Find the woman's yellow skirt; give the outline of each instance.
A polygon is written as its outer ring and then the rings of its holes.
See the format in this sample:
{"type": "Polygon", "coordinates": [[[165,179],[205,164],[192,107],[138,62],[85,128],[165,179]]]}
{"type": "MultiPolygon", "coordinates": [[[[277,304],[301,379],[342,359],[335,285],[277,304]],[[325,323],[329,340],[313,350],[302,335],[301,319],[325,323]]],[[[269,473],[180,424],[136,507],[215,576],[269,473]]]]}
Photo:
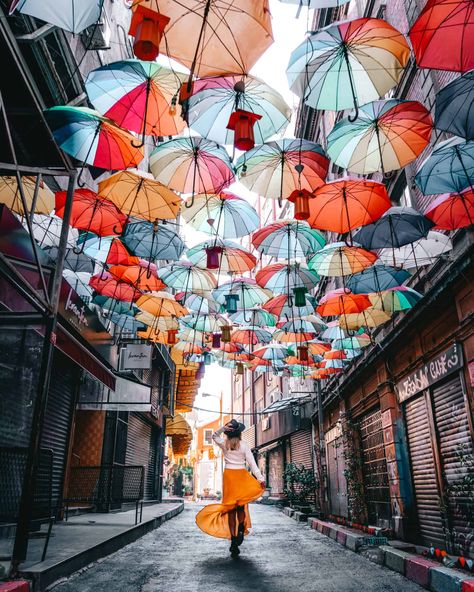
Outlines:
{"type": "Polygon", "coordinates": [[[245,512],[245,535],[247,535],[251,526],[251,522],[247,504],[261,497],[264,489],[258,481],[245,469],[225,469],[223,476],[223,496],[221,504],[211,504],[204,507],[196,516],[196,523],[202,531],[214,537],[231,539],[231,535],[228,518],[228,512],[234,510],[239,506],[244,506],[245,512]]]}

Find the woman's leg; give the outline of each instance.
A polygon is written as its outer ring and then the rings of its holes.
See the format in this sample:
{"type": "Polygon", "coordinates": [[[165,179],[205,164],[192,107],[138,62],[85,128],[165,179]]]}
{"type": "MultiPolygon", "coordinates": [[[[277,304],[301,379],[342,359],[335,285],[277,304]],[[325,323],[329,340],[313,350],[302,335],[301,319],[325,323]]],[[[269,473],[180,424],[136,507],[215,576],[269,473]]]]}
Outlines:
{"type": "Polygon", "coordinates": [[[228,512],[228,516],[229,528],[231,537],[237,536],[236,535],[236,510],[232,510],[228,512]]]}
{"type": "Polygon", "coordinates": [[[236,512],[239,526],[242,525],[244,525],[245,521],[245,510],[244,506],[237,506],[236,512]]]}

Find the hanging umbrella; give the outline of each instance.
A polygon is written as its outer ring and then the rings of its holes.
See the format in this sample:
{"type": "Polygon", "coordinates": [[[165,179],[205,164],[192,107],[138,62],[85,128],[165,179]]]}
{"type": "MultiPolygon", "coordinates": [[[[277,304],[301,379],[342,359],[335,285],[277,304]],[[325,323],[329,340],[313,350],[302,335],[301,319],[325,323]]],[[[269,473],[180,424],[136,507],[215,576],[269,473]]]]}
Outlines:
{"type": "Polygon", "coordinates": [[[175,295],[176,300],[191,311],[204,314],[215,314],[221,312],[221,306],[211,298],[190,293],[181,292],[175,295]]]}
{"type": "Polygon", "coordinates": [[[222,315],[206,314],[199,314],[195,313],[184,316],[180,319],[180,325],[197,331],[208,333],[220,333],[222,326],[227,324],[226,320],[222,315]]]}
{"type": "Polygon", "coordinates": [[[106,316],[111,314],[133,316],[137,313],[137,308],[133,305],[128,302],[116,300],[116,299],[106,296],[99,295],[95,295],[93,298],[91,303],[101,308],[101,315],[106,316]]]}
{"type": "Polygon", "coordinates": [[[183,208],[182,216],[193,228],[199,231],[227,238],[236,238],[246,236],[259,227],[260,219],[254,208],[243,198],[231,193],[226,192],[215,195],[199,194],[194,197],[193,206],[183,208]]]}
{"type": "Polygon", "coordinates": [[[88,284],[91,278],[91,274],[86,272],[75,272],[68,269],[63,269],[63,277],[79,296],[87,302],[92,298],[93,290],[88,284]]]}
{"type": "Polygon", "coordinates": [[[437,93],[435,107],[435,127],[439,130],[445,131],[461,137],[467,140],[474,140],[474,69],[457,78],[437,93]]]}
{"type": "Polygon", "coordinates": [[[254,356],[263,360],[274,362],[273,361],[283,360],[288,356],[290,351],[288,347],[284,345],[278,344],[270,344],[257,349],[252,352],[254,356]]]}
{"type": "Polygon", "coordinates": [[[320,278],[315,272],[309,269],[304,265],[297,262],[276,263],[263,267],[256,275],[256,280],[259,285],[270,290],[275,293],[285,293],[290,294],[294,288],[304,287],[308,291],[312,290],[316,285],[320,278]]]}
{"type": "Polygon", "coordinates": [[[113,202],[125,215],[151,221],[177,218],[182,199],[167,187],[154,180],[153,175],[137,170],[119,171],[98,184],[98,191],[99,195],[113,202]]]}
{"type": "Polygon", "coordinates": [[[350,246],[343,242],[337,242],[328,244],[310,259],[307,266],[321,276],[333,277],[351,275],[359,272],[373,265],[377,259],[377,255],[356,245],[350,246]]]}
{"type": "Polygon", "coordinates": [[[219,239],[217,237],[198,244],[187,251],[186,256],[192,263],[199,267],[213,269],[217,269],[224,273],[234,273],[241,274],[251,270],[256,266],[257,261],[255,256],[249,251],[237,243],[227,240],[219,239]]]}
{"type": "Polygon", "coordinates": [[[474,191],[470,187],[459,193],[453,193],[445,195],[441,195],[432,202],[425,211],[424,215],[435,224],[437,228],[448,230],[454,230],[474,224],[474,191]]]}
{"type": "Polygon", "coordinates": [[[346,287],[356,294],[363,293],[367,294],[373,292],[378,292],[400,286],[412,275],[405,270],[392,267],[382,264],[376,264],[366,269],[365,269],[349,278],[346,283],[346,287]]]}
{"type": "Polygon", "coordinates": [[[324,355],[324,353],[331,349],[331,345],[323,341],[316,339],[311,339],[306,344],[308,348],[309,353],[314,357],[324,355]]]}
{"type": "MultiPolygon", "coordinates": [[[[283,331],[286,333],[296,333],[315,334],[327,326],[321,320],[321,324],[313,323],[307,319],[299,318],[294,318],[285,322],[279,326],[279,330],[283,331]]],[[[308,339],[312,339],[316,336],[314,335],[308,339]]]]}
{"type": "Polygon", "coordinates": [[[417,64],[421,68],[428,68],[461,72],[465,72],[474,68],[474,12],[471,0],[428,0],[409,32],[417,64]]]}
{"type": "Polygon", "coordinates": [[[416,291],[406,286],[400,286],[377,293],[369,294],[369,295],[373,308],[376,309],[382,310],[389,313],[402,311],[411,309],[418,302],[422,299],[423,295],[416,291]]]}
{"type": "Polygon", "coordinates": [[[416,268],[434,263],[439,257],[446,254],[453,248],[452,243],[449,237],[441,233],[433,231],[429,231],[426,237],[397,249],[388,248],[380,250],[378,253],[380,261],[388,265],[392,264],[398,268],[409,269],[416,268]]]}
{"type": "Polygon", "coordinates": [[[256,249],[265,255],[280,258],[293,259],[298,259],[311,256],[325,246],[326,242],[325,238],[318,230],[311,228],[306,221],[290,220],[280,220],[265,226],[254,233],[252,237],[252,243],[256,249]]]}
{"type": "Polygon", "coordinates": [[[335,349],[356,350],[365,348],[371,344],[371,340],[370,336],[365,333],[362,333],[357,335],[339,338],[334,340],[332,346],[335,349]]]}
{"type": "Polygon", "coordinates": [[[233,331],[231,337],[233,343],[248,345],[264,344],[269,343],[272,339],[272,334],[268,331],[259,327],[249,326],[246,327],[238,328],[233,331]]]}
{"type": "Polygon", "coordinates": [[[187,294],[193,292],[202,295],[216,288],[217,284],[216,278],[210,271],[199,268],[188,261],[177,261],[158,270],[158,275],[166,285],[176,290],[183,291],[187,294]]]}
{"type": "Polygon", "coordinates": [[[384,213],[380,219],[373,223],[362,227],[354,236],[354,240],[358,242],[368,249],[380,249],[389,247],[398,248],[413,242],[427,236],[428,232],[434,224],[417,211],[409,207],[396,206],[391,208],[384,213]]]}
{"type": "Polygon", "coordinates": [[[0,203],[4,204],[12,211],[23,216],[30,213],[48,215],[54,210],[54,194],[43,181],[31,176],[22,176],[21,181],[22,189],[28,210],[25,213],[16,176],[0,176],[0,203]],[[35,189],[38,184],[38,191],[35,199],[35,189]]]}
{"type": "Polygon", "coordinates": [[[112,313],[109,318],[110,322],[112,322],[121,332],[124,331],[135,333],[144,329],[145,329],[145,326],[134,318],[127,315],[121,314],[112,313]]]}
{"type": "Polygon", "coordinates": [[[275,296],[266,302],[263,306],[264,309],[277,317],[281,320],[285,321],[298,315],[303,316],[312,314],[315,312],[316,300],[311,296],[305,293],[305,305],[296,307],[293,297],[291,297],[287,294],[281,294],[276,296],[275,296]]]}
{"type": "Polygon", "coordinates": [[[253,307],[246,310],[241,310],[229,315],[229,318],[233,324],[242,325],[249,325],[263,327],[275,327],[278,319],[272,314],[261,308],[253,307]]]}
{"type": "Polygon", "coordinates": [[[372,305],[367,295],[361,294],[354,294],[345,288],[328,291],[320,300],[316,311],[322,316],[334,316],[361,312],[365,309],[372,305]]]}
{"type": "Polygon", "coordinates": [[[133,265],[129,266],[125,265],[114,265],[109,267],[108,272],[118,280],[123,281],[130,284],[139,290],[145,292],[156,292],[164,289],[165,287],[162,281],[157,277],[156,266],[149,266],[133,265]]]}
{"type": "Polygon", "coordinates": [[[89,232],[81,232],[77,241],[77,246],[80,247],[83,253],[95,261],[108,264],[136,265],[140,263],[140,259],[131,255],[121,241],[117,237],[109,236],[101,237],[89,232]]]}
{"type": "Polygon", "coordinates": [[[255,143],[260,144],[272,136],[283,132],[287,126],[291,117],[291,110],[280,94],[261,80],[249,75],[229,75],[217,77],[203,78],[193,83],[193,93],[186,105],[188,125],[202,136],[221,144],[234,144],[234,132],[227,127],[231,114],[238,109],[261,115],[261,119],[255,122],[254,131],[255,143]]]}
{"type": "Polygon", "coordinates": [[[140,312],[136,314],[135,319],[140,322],[152,328],[155,332],[162,331],[178,331],[179,327],[179,323],[177,319],[173,316],[155,316],[147,312],[140,312]]]}
{"type": "Polygon", "coordinates": [[[459,138],[452,138],[444,142],[441,142],[428,158],[424,161],[415,177],[415,182],[424,195],[429,195],[456,192],[460,192],[469,187],[474,187],[474,142],[465,142],[459,138]]]}
{"type": "MultiPolygon", "coordinates": [[[[189,137],[187,138],[180,138],[159,144],[150,156],[150,170],[158,181],[177,191],[194,195],[198,193],[212,193],[219,192],[234,181],[234,175],[231,161],[225,149],[214,142],[203,138],[189,137]]],[[[193,205],[192,201],[186,205],[189,207],[193,205]]]]}
{"type": "Polygon", "coordinates": [[[370,307],[359,313],[343,314],[340,318],[340,326],[344,329],[349,331],[353,330],[357,330],[361,328],[375,328],[387,322],[391,319],[391,313],[384,310],[377,309],[372,307],[370,307]]]}
{"type": "Polygon", "coordinates": [[[357,119],[345,118],[337,122],[327,138],[328,145],[327,154],[335,164],[352,172],[364,175],[378,171],[387,172],[402,168],[419,156],[429,143],[432,129],[432,119],[428,110],[419,102],[393,99],[375,101],[359,107],[357,119]]]}
{"type": "Polygon", "coordinates": [[[313,227],[342,234],[359,227],[377,221],[384,212],[390,208],[391,204],[384,184],[372,180],[353,178],[345,178],[329,182],[315,192],[315,198],[310,201],[310,216],[307,221],[313,227]]]}
{"type": "Polygon", "coordinates": [[[119,127],[111,120],[88,108],[83,107],[57,106],[45,110],[46,118],[53,131],[54,138],[62,150],[84,164],[108,170],[120,170],[137,166],[145,156],[142,148],[133,146],[135,139],[133,135],[119,127]]]}
{"type": "Polygon", "coordinates": [[[188,355],[188,356],[193,354],[200,355],[204,352],[204,348],[201,346],[196,344],[190,343],[184,341],[180,341],[173,346],[171,352],[176,351],[181,353],[185,356],[188,355]]]}
{"type": "MultiPolygon", "coordinates": [[[[312,327],[314,331],[321,332],[327,329],[328,326],[326,322],[321,319],[318,315],[314,314],[308,314],[310,315],[300,316],[301,320],[305,323],[309,323],[312,327]]],[[[288,322],[292,322],[289,319],[288,322]]]]}
{"type": "Polygon", "coordinates": [[[302,344],[306,342],[315,338],[317,333],[313,331],[308,332],[293,330],[287,330],[277,329],[273,334],[273,338],[277,343],[286,344],[302,344]]]}
{"type": "Polygon", "coordinates": [[[162,316],[182,317],[188,314],[187,309],[180,305],[171,294],[163,291],[158,291],[140,296],[136,302],[137,307],[142,311],[157,317],[162,316]]]}
{"type": "Polygon", "coordinates": [[[329,161],[320,145],[306,140],[298,139],[282,139],[257,146],[244,154],[237,160],[236,167],[240,182],[249,189],[263,196],[275,199],[280,199],[289,197],[293,191],[303,189],[311,191],[323,185],[328,171],[329,161]]]}
{"type": "Polygon", "coordinates": [[[145,136],[173,136],[178,134],[185,128],[185,123],[176,112],[175,104],[180,85],[184,82],[186,76],[162,66],[153,61],[142,61],[135,58],[111,63],[91,71],[88,75],[85,83],[87,93],[91,102],[99,113],[113,120],[120,126],[141,135],[143,143],[145,136]]]}
{"type": "Polygon", "coordinates": [[[322,332],[320,338],[324,340],[331,341],[344,338],[348,335],[344,330],[340,328],[338,319],[334,321],[327,322],[327,329],[322,332]]]}
{"type": "Polygon", "coordinates": [[[97,23],[100,17],[103,5],[103,0],[58,0],[26,0],[13,0],[10,7],[10,14],[15,10],[22,13],[44,21],[75,34],[79,34],[85,29],[97,23]]]}
{"type": "Polygon", "coordinates": [[[300,8],[304,6],[310,9],[319,9],[336,7],[341,6],[345,4],[351,0],[279,0],[283,3],[299,5],[300,8]]]}
{"type": "MultiPolygon", "coordinates": [[[[88,189],[75,189],[73,196],[73,200],[70,221],[70,225],[75,228],[93,233],[98,236],[104,236],[117,235],[121,233],[126,222],[127,218],[111,201],[100,197],[95,193],[88,189]]],[[[56,192],[55,203],[55,213],[58,217],[63,218],[67,199],[67,191],[56,192]]]]}
{"type": "Polygon", "coordinates": [[[305,101],[307,105],[320,110],[334,110],[338,111],[364,104],[377,99],[384,95],[399,82],[410,55],[410,49],[403,35],[384,20],[371,18],[360,18],[356,20],[336,23],[324,28],[309,36],[291,55],[287,71],[287,75],[291,90],[305,101]]]}
{"type": "MultiPolygon", "coordinates": [[[[64,268],[74,272],[83,272],[93,274],[95,269],[95,263],[86,254],[74,252],[74,249],[69,247],[66,250],[64,258],[64,268]]],[[[58,249],[56,246],[48,249],[47,254],[53,262],[57,262],[58,253],[58,249]]]]}
{"type": "MultiPolygon", "coordinates": [[[[33,219],[32,224],[33,236],[41,248],[58,247],[63,222],[61,218],[53,215],[48,215],[36,214],[33,219]]],[[[68,231],[67,246],[71,248],[75,246],[78,238],[78,233],[77,229],[69,227],[68,231]]],[[[23,220],[23,225],[27,230],[27,225],[26,220],[23,220]]]]}
{"type": "Polygon", "coordinates": [[[227,300],[226,296],[234,296],[237,300],[237,305],[236,310],[247,310],[256,306],[261,305],[268,301],[272,296],[272,292],[259,286],[255,280],[250,278],[236,278],[228,282],[221,284],[218,288],[213,291],[213,297],[220,304],[225,305],[227,300]]]}
{"type": "Polygon", "coordinates": [[[106,296],[120,301],[133,302],[140,296],[140,292],[130,284],[116,280],[109,272],[103,272],[103,273],[92,276],[88,284],[100,295],[106,296]]]}
{"type": "Polygon", "coordinates": [[[202,347],[206,347],[211,344],[212,337],[207,334],[184,327],[180,327],[177,336],[180,341],[184,341],[190,343],[199,345],[202,347]]]}
{"type": "Polygon", "coordinates": [[[151,261],[158,260],[178,260],[185,249],[185,244],[178,234],[166,224],[160,224],[144,221],[134,221],[127,224],[121,237],[121,239],[125,246],[135,255],[151,261]]]}

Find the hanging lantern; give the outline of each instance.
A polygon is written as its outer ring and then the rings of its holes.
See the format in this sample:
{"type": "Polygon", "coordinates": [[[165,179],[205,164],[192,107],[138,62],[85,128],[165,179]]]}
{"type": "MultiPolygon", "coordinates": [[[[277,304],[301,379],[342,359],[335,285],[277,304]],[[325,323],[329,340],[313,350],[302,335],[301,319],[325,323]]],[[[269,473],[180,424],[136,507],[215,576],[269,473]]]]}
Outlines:
{"type": "Polygon", "coordinates": [[[221,341],[225,343],[229,343],[231,340],[231,334],[232,326],[228,325],[223,325],[221,328],[222,333],[221,336],[221,341]]]}
{"type": "Polygon", "coordinates": [[[239,109],[231,114],[227,127],[229,129],[234,131],[234,145],[236,149],[244,151],[250,150],[255,144],[253,127],[256,122],[262,118],[262,116],[257,114],[239,109]]]}
{"type": "Polygon", "coordinates": [[[299,286],[301,287],[297,287],[293,288],[294,298],[294,303],[296,307],[302,307],[306,305],[306,298],[307,288],[303,286],[299,286]]]}
{"type": "Polygon", "coordinates": [[[174,95],[171,100],[170,106],[168,111],[170,116],[175,116],[177,111],[176,105],[177,103],[177,97],[178,96],[174,95]]]}
{"type": "Polygon", "coordinates": [[[221,341],[221,334],[217,333],[214,333],[212,336],[212,348],[214,348],[216,349],[220,347],[221,341]]]}
{"type": "Polygon", "coordinates": [[[204,352],[203,355],[203,360],[205,365],[210,365],[212,361],[212,360],[211,356],[209,352],[204,352]]]}
{"type": "Polygon", "coordinates": [[[207,262],[206,265],[207,269],[219,269],[220,265],[220,256],[223,250],[222,247],[216,246],[208,247],[205,249],[207,258],[207,262]]]}
{"type": "Polygon", "coordinates": [[[244,373],[244,366],[242,362],[237,362],[236,365],[236,374],[240,376],[242,376],[244,373]]]}
{"type": "Polygon", "coordinates": [[[310,217],[309,200],[315,196],[311,192],[305,189],[299,190],[294,190],[287,199],[294,204],[295,208],[294,214],[294,218],[298,220],[306,220],[310,217]]]}
{"type": "Polygon", "coordinates": [[[303,362],[308,362],[309,360],[308,351],[308,347],[304,345],[302,345],[297,347],[298,353],[298,358],[303,362]]]}
{"type": "Polygon", "coordinates": [[[232,314],[237,312],[237,303],[239,300],[239,295],[235,294],[226,294],[225,296],[224,294],[225,302],[225,307],[226,311],[228,314],[232,314]]]}
{"type": "Polygon", "coordinates": [[[146,8],[139,4],[134,11],[129,30],[129,35],[134,36],[135,40],[133,46],[134,53],[137,58],[146,61],[154,61],[159,53],[159,47],[164,30],[170,19],[166,16],[153,10],[146,8]]]}
{"type": "Polygon", "coordinates": [[[171,329],[167,331],[167,342],[169,345],[173,345],[177,343],[177,336],[178,330],[174,329],[171,329]]]}

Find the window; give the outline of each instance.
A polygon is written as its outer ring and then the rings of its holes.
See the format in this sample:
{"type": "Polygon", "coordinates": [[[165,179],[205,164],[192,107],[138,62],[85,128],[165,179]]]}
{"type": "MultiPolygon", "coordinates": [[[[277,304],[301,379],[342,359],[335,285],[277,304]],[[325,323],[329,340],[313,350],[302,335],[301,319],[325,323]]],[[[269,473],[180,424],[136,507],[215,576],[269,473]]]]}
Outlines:
{"type": "Polygon", "coordinates": [[[204,443],[207,445],[212,445],[213,442],[212,439],[213,430],[211,429],[205,429],[204,434],[204,443]]]}

